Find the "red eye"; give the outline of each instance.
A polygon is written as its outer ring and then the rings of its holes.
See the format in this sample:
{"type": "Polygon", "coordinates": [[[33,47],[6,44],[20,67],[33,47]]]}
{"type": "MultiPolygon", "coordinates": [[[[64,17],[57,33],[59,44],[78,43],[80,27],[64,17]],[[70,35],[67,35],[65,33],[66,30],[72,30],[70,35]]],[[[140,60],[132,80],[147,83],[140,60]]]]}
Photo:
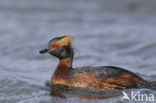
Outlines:
{"type": "Polygon", "coordinates": [[[55,45],[56,46],[53,48],[58,48],[59,46],[60,45],[55,45]]]}
{"type": "Polygon", "coordinates": [[[55,46],[48,51],[48,52],[52,52],[54,50],[59,47],[59,45],[55,45],[55,46]]]}

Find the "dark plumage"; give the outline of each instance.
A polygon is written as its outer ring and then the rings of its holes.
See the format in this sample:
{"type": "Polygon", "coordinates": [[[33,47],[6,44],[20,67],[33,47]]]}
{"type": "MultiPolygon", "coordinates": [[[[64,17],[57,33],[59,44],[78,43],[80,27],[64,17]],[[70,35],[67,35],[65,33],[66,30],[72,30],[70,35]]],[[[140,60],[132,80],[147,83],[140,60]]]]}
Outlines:
{"type": "Polygon", "coordinates": [[[127,70],[122,69],[117,67],[110,66],[106,66],[92,67],[87,66],[85,67],[81,67],[72,69],[70,72],[70,78],[73,78],[74,76],[84,72],[91,73],[91,74],[96,76],[98,78],[103,78],[114,77],[122,73],[122,72],[126,72],[133,73],[127,70]]]}

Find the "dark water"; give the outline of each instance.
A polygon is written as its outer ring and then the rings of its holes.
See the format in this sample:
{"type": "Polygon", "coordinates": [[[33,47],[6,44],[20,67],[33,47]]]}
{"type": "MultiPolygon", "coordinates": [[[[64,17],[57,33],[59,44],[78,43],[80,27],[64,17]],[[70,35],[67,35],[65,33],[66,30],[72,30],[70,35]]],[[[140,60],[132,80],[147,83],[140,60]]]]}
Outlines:
{"type": "MultiPolygon", "coordinates": [[[[75,49],[74,67],[83,66],[94,66],[109,65],[122,67],[139,74],[143,78],[149,81],[156,81],[156,12],[155,1],[142,0],[142,3],[138,0],[119,0],[115,1],[93,0],[54,0],[1,0],[0,3],[0,75],[0,103],[72,103],[124,103],[127,101],[121,101],[121,95],[110,99],[88,100],[78,98],[70,96],[64,99],[58,97],[50,96],[50,92],[45,85],[45,81],[50,80],[51,75],[56,67],[58,60],[50,55],[39,55],[38,51],[43,48],[50,39],[61,34],[67,34],[75,36],[76,38],[73,42],[75,49]]],[[[154,90],[142,89],[137,91],[148,93],[153,93],[156,97],[156,93],[154,90]]]]}

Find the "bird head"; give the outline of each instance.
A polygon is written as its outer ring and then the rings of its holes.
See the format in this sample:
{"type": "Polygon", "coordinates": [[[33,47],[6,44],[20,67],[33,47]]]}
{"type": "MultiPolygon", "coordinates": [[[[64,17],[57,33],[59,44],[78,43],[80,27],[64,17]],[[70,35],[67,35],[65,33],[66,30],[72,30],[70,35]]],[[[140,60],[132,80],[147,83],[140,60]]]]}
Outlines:
{"type": "Polygon", "coordinates": [[[70,57],[72,58],[73,56],[73,52],[74,54],[73,48],[71,44],[71,40],[75,38],[72,36],[66,35],[62,35],[57,37],[56,37],[50,40],[46,48],[42,50],[39,51],[40,54],[47,53],[48,53],[60,59],[62,59],[70,57]]]}

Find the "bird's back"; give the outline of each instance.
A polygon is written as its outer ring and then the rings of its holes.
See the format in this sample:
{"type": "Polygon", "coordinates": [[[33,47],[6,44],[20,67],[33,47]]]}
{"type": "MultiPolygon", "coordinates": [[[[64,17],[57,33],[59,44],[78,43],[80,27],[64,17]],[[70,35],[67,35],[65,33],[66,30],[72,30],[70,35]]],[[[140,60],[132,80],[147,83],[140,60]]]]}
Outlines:
{"type": "Polygon", "coordinates": [[[83,77],[84,76],[86,80],[87,79],[88,79],[88,81],[86,81],[87,84],[88,82],[89,81],[90,81],[91,85],[90,83],[91,87],[92,87],[100,89],[111,88],[111,89],[114,88],[123,89],[121,88],[126,88],[134,86],[137,82],[141,81],[145,81],[144,80],[140,78],[140,77],[133,73],[127,70],[121,68],[110,66],[102,66],[98,67],[85,67],[75,68],[70,71],[69,78],[70,80],[74,78],[76,78],[75,81],[78,81],[82,83],[83,77]],[[88,78],[85,77],[84,75],[89,76],[88,78]]]}

